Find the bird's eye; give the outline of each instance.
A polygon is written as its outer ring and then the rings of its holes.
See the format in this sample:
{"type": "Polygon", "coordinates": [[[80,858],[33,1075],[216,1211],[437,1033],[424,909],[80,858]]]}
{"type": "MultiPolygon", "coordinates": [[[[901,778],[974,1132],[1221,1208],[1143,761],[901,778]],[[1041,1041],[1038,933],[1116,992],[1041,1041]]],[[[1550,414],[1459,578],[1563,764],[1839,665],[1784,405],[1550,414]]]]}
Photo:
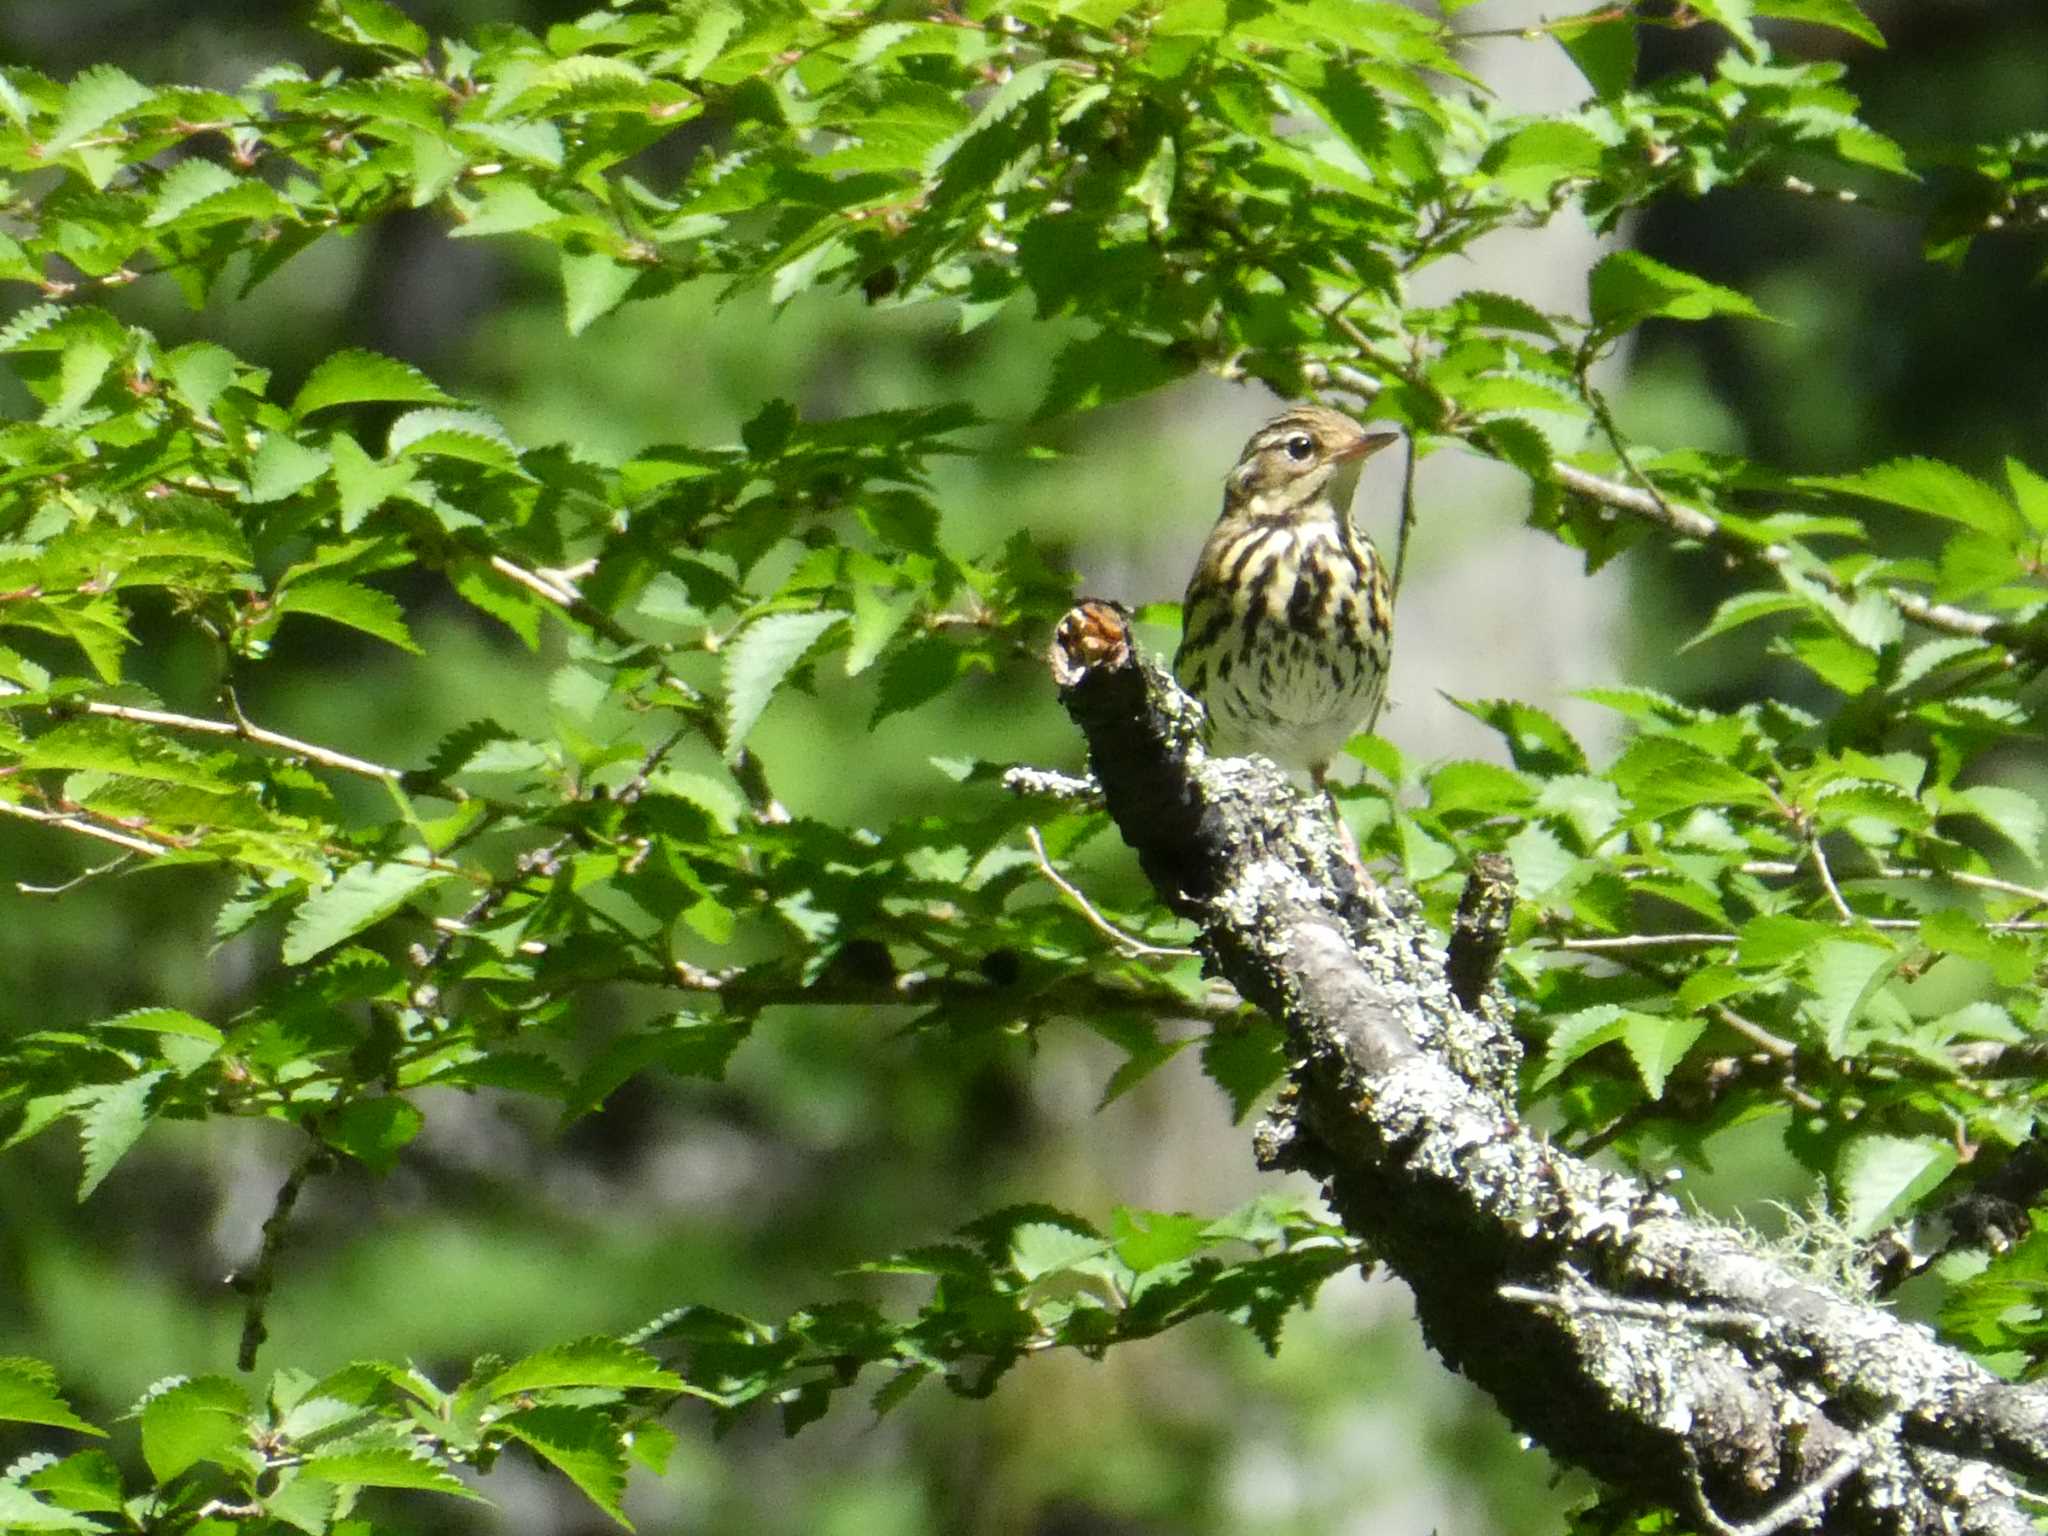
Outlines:
{"type": "Polygon", "coordinates": [[[1283,445],[1290,458],[1298,462],[1306,461],[1310,458],[1314,450],[1313,440],[1306,434],[1298,433],[1287,438],[1283,445]]]}

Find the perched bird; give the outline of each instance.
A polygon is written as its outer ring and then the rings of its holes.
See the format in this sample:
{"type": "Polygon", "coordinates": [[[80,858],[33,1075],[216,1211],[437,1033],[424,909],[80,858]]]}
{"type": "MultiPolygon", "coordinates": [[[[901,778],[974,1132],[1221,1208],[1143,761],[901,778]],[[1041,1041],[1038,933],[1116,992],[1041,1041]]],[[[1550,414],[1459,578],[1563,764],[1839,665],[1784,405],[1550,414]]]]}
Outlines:
{"type": "Polygon", "coordinates": [[[1305,769],[1319,789],[1333,760],[1353,733],[1370,727],[1381,705],[1389,662],[1392,621],[1390,583],[1378,552],[1353,526],[1348,512],[1364,459],[1397,440],[1397,433],[1368,433],[1339,411],[1300,405],[1276,416],[1252,436],[1226,480],[1222,512],[1201,553],[1184,599],[1184,636],[1173,667],[1179,679],[1208,708],[1212,749],[1225,755],[1262,754],[1288,769],[1305,769]]]}

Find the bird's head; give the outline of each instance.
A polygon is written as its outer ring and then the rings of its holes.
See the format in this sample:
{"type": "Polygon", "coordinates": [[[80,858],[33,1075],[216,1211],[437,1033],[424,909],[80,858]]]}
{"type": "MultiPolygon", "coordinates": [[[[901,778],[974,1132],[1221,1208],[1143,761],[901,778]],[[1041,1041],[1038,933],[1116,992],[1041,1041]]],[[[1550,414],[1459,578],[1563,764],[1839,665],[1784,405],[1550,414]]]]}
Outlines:
{"type": "Polygon", "coordinates": [[[1369,433],[1344,414],[1321,406],[1290,407],[1252,435],[1226,482],[1225,511],[1254,520],[1277,518],[1296,520],[1345,516],[1365,458],[1398,440],[1396,433],[1369,433]]]}

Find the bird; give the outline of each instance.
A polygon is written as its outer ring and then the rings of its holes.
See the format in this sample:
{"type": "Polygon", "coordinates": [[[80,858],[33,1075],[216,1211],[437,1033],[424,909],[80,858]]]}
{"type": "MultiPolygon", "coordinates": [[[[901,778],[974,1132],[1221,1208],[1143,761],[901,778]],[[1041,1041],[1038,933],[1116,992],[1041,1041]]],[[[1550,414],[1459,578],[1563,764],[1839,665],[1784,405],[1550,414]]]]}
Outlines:
{"type": "Polygon", "coordinates": [[[1222,511],[1202,550],[1185,594],[1183,636],[1173,666],[1178,679],[1207,709],[1211,750],[1225,756],[1263,755],[1288,770],[1303,771],[1326,794],[1329,767],[1353,734],[1371,727],[1384,699],[1392,632],[1392,594],[1385,564],[1371,542],[1354,528],[1348,511],[1365,459],[1400,439],[1397,433],[1366,431],[1348,416],[1328,408],[1306,404],[1280,412],[1252,435],[1225,481],[1222,511]]]}

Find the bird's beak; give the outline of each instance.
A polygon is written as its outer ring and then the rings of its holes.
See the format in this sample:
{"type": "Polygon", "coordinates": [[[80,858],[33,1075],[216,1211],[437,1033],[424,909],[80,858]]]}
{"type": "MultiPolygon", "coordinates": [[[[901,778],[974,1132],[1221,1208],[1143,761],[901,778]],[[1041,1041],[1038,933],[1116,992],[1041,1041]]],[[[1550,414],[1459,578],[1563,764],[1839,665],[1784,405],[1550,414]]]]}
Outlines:
{"type": "Polygon", "coordinates": [[[1400,434],[1392,432],[1364,433],[1353,442],[1331,456],[1339,462],[1365,458],[1400,440],[1400,434]]]}

